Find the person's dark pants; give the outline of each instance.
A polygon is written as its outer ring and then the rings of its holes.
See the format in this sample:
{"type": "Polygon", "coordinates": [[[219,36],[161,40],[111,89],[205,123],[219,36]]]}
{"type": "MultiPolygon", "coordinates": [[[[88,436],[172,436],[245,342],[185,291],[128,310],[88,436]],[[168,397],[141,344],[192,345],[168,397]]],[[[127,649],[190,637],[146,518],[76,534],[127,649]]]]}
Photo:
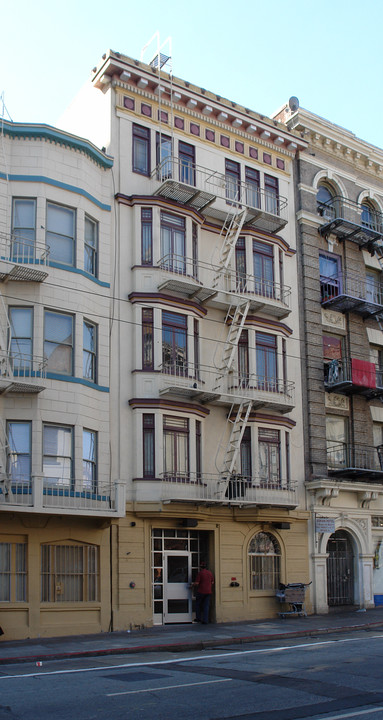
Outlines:
{"type": "Polygon", "coordinates": [[[205,594],[197,592],[196,595],[196,620],[206,624],[209,622],[209,614],[210,602],[211,594],[205,594]]]}

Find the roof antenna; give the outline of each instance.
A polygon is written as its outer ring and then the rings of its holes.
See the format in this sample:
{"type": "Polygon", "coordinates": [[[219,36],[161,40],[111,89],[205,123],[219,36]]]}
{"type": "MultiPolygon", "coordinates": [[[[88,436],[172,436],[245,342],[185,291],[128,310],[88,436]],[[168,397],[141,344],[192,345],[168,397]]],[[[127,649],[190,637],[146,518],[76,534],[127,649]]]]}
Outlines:
{"type": "Polygon", "coordinates": [[[3,91],[0,96],[0,102],[1,108],[0,115],[1,119],[5,119],[5,112],[8,116],[8,118],[12,123],[12,119],[7,108],[5,104],[5,95],[4,91],[3,91]]]}

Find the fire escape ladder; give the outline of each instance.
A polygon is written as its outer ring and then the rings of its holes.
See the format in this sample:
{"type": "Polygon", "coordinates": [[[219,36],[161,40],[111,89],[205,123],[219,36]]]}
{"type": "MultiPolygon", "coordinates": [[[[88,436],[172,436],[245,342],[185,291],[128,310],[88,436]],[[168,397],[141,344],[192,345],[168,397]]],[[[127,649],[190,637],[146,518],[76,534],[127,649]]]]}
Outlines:
{"type": "Polygon", "coordinates": [[[216,272],[213,279],[212,287],[216,290],[220,278],[224,272],[228,269],[235,247],[237,241],[245,220],[246,214],[246,208],[242,208],[238,206],[234,214],[230,213],[229,212],[222,227],[221,234],[223,240],[220,251],[219,262],[216,272]]]}
{"type": "Polygon", "coordinates": [[[12,378],[13,376],[10,358],[11,336],[11,328],[7,310],[2,293],[0,291],[0,377],[5,378],[12,378]]]}
{"type": "Polygon", "coordinates": [[[252,408],[253,403],[251,400],[243,402],[238,406],[236,412],[233,405],[228,417],[228,423],[232,425],[229,441],[225,453],[223,464],[222,475],[228,475],[227,480],[229,481],[235,467],[243,436],[252,408]],[[231,417],[234,412],[236,413],[234,418],[231,417]]]}
{"type": "Polygon", "coordinates": [[[237,351],[239,341],[250,306],[250,301],[248,300],[236,306],[230,306],[224,322],[229,323],[229,327],[227,336],[223,350],[221,362],[216,379],[214,391],[221,389],[222,379],[227,376],[232,367],[237,351]]]}

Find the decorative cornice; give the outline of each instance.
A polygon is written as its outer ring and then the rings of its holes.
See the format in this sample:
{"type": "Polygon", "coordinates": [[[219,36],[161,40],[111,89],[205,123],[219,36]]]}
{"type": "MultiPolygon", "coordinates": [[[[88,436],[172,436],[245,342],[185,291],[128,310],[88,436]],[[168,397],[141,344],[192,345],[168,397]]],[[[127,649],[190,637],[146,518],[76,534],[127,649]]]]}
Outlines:
{"type": "Polygon", "coordinates": [[[196,302],[166,294],[160,293],[148,293],[132,292],[128,297],[129,301],[133,304],[137,303],[155,305],[165,305],[170,306],[174,309],[183,309],[194,312],[197,316],[202,318],[207,314],[207,310],[196,302]]]}
{"type": "Polygon", "coordinates": [[[263,318],[256,316],[248,315],[245,321],[245,326],[251,326],[255,325],[264,328],[280,332],[283,336],[288,337],[292,336],[293,331],[290,327],[283,323],[276,320],[263,318]]]}
{"type": "MultiPolygon", "coordinates": [[[[288,429],[292,429],[296,426],[296,422],[290,418],[274,415],[270,415],[254,411],[249,416],[248,422],[260,423],[284,427],[288,429]]],[[[230,417],[235,417],[234,412],[230,417]]]]}
{"type": "Polygon", "coordinates": [[[35,124],[15,123],[4,120],[1,120],[0,133],[15,139],[36,139],[46,141],[60,145],[82,153],[88,156],[91,160],[104,169],[109,169],[113,167],[114,161],[112,157],[105,154],[89,141],[45,124],[35,124]]]}
{"type": "Polygon", "coordinates": [[[174,411],[182,413],[193,414],[203,418],[208,416],[211,411],[204,406],[190,403],[180,402],[162,399],[133,398],[129,400],[129,404],[132,409],[156,409],[174,411]]]}

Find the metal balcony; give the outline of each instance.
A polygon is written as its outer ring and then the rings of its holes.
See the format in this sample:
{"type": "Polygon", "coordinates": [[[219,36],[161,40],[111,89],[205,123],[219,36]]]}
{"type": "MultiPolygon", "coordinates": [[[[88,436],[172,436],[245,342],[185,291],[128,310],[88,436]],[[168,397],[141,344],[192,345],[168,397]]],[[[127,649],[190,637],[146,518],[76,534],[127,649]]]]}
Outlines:
{"type": "Polygon", "coordinates": [[[48,269],[49,250],[45,244],[37,242],[31,242],[30,240],[14,235],[0,232],[0,281],[43,282],[48,275],[47,267],[48,269]]]}
{"type": "Polygon", "coordinates": [[[233,179],[222,174],[169,155],[160,162],[151,174],[155,184],[154,193],[188,206],[223,221],[231,208],[246,207],[247,213],[245,220],[245,224],[274,233],[282,229],[288,222],[288,204],[286,198],[272,192],[257,188],[247,182],[238,182],[233,189],[233,179]]]}
{"type": "Polygon", "coordinates": [[[262,311],[277,318],[285,318],[291,311],[291,288],[285,285],[248,274],[237,273],[234,269],[229,269],[219,272],[219,267],[174,254],[170,254],[160,259],[158,264],[161,270],[161,278],[158,286],[159,290],[169,290],[180,294],[190,299],[197,299],[202,303],[224,305],[225,301],[222,297],[222,292],[226,297],[226,305],[235,305],[235,298],[238,298],[238,302],[251,299],[251,311],[262,311]]]}
{"type": "Polygon", "coordinates": [[[56,484],[41,476],[33,476],[29,479],[17,479],[3,473],[0,476],[0,511],[34,513],[104,517],[123,517],[125,513],[125,484],[116,482],[98,483],[97,487],[93,489],[88,488],[82,479],[69,481],[65,479],[57,480],[56,484]]]}
{"type": "Polygon", "coordinates": [[[0,351],[0,394],[5,393],[29,393],[27,394],[39,393],[45,389],[46,369],[47,362],[46,358],[20,353],[0,351]]]}
{"type": "Polygon", "coordinates": [[[161,501],[165,503],[179,502],[203,505],[210,505],[217,504],[221,505],[240,506],[255,505],[259,507],[272,507],[295,508],[298,504],[296,483],[278,478],[270,479],[258,477],[246,477],[239,475],[233,475],[229,477],[223,477],[219,475],[190,473],[186,474],[175,473],[166,475],[162,478],[160,491],[161,501]]]}
{"type": "Polygon", "coordinates": [[[328,474],[332,476],[347,477],[353,478],[356,480],[367,480],[370,482],[383,482],[383,446],[374,447],[358,445],[353,445],[346,443],[338,443],[328,440],[327,459],[328,474]]]}
{"type": "Polygon", "coordinates": [[[321,301],[322,307],[342,312],[352,312],[360,315],[364,318],[376,315],[383,313],[383,283],[368,277],[362,277],[354,273],[344,273],[338,276],[329,278],[321,277],[321,301]]]}
{"type": "Polygon", "coordinates": [[[325,390],[328,392],[334,392],[345,395],[362,395],[369,400],[379,397],[383,397],[383,370],[373,363],[353,358],[344,358],[338,360],[334,359],[324,366],[324,375],[325,390]]]}
{"type": "Polygon", "coordinates": [[[366,213],[366,206],[344,198],[340,196],[336,196],[323,203],[318,203],[318,212],[323,218],[325,222],[319,229],[320,234],[325,237],[332,233],[336,235],[339,240],[347,239],[355,243],[360,247],[365,247],[372,250],[375,242],[382,238],[383,228],[383,217],[381,213],[370,209],[366,213]]]}
{"type": "Polygon", "coordinates": [[[203,403],[209,402],[217,404],[230,406],[245,401],[252,400],[254,410],[263,407],[283,413],[289,413],[295,406],[295,382],[274,378],[270,378],[233,371],[225,372],[210,366],[195,366],[186,362],[165,364],[160,367],[161,376],[160,387],[160,395],[169,394],[196,400],[203,403]]]}

